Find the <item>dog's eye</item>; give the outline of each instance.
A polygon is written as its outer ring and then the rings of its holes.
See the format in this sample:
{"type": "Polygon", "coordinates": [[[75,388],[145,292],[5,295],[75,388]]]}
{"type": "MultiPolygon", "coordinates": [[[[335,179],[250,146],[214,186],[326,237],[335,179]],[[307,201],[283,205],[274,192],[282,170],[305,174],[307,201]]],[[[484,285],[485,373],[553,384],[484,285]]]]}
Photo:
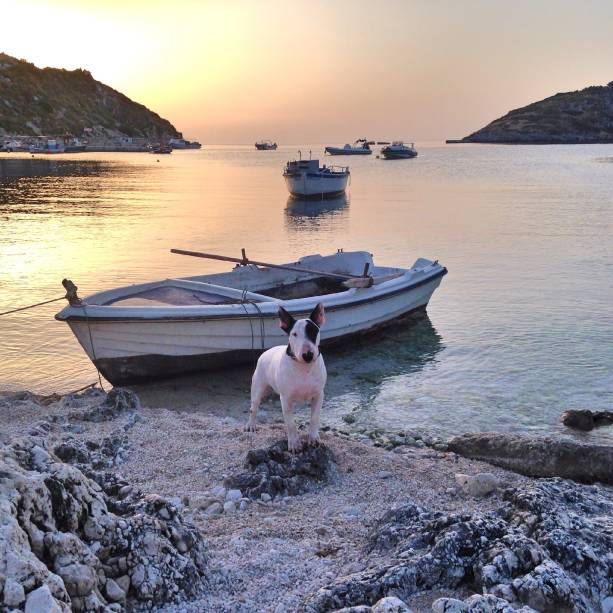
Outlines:
{"type": "Polygon", "coordinates": [[[292,336],[296,337],[298,335],[296,334],[298,333],[294,332],[293,331],[292,336]]]}

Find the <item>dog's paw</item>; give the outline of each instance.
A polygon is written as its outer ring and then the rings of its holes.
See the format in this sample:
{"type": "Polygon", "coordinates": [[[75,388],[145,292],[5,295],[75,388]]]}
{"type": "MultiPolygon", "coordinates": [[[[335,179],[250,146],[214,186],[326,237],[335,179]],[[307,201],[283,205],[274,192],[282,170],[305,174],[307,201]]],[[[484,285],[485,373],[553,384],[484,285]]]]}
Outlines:
{"type": "Polygon", "coordinates": [[[318,432],[317,434],[309,434],[307,441],[308,446],[319,446],[320,444],[320,440],[318,432]]]}
{"type": "Polygon", "coordinates": [[[252,433],[256,432],[256,424],[250,421],[249,421],[245,424],[244,429],[244,431],[247,432],[252,432],[252,433]]]}
{"type": "Polygon", "coordinates": [[[301,442],[299,437],[295,437],[289,438],[288,436],[288,451],[291,453],[297,453],[301,450],[302,446],[301,442]]]}

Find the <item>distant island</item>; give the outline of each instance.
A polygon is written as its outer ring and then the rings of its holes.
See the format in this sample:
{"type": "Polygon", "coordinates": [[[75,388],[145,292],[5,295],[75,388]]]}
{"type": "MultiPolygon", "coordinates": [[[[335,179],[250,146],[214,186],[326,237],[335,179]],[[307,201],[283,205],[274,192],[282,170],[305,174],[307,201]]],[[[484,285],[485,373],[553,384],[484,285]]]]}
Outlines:
{"type": "Polygon", "coordinates": [[[56,68],[39,68],[28,62],[0,52],[0,136],[15,136],[24,137],[28,140],[70,136],[98,143],[101,148],[123,145],[126,150],[143,148],[149,143],[162,143],[181,138],[181,134],[169,121],[117,91],[93,78],[90,72],[80,69],[70,71],[56,68]]]}
{"type": "Polygon", "coordinates": [[[490,143],[513,144],[576,144],[613,143],[613,81],[606,86],[591,86],[581,90],[557,94],[545,99],[511,111],[504,116],[493,121],[479,130],[459,140],[448,140],[447,143],[490,143]]]}

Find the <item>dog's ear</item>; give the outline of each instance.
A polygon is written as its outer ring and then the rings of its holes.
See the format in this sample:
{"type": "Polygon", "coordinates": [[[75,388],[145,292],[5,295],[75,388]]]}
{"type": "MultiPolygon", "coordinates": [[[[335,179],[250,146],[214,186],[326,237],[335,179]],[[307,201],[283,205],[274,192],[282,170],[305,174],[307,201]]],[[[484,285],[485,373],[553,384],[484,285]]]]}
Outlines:
{"type": "Polygon", "coordinates": [[[279,307],[278,313],[280,321],[279,324],[280,328],[284,330],[288,335],[296,322],[295,318],[282,307],[279,307]]]}
{"type": "Polygon", "coordinates": [[[318,303],[310,315],[309,319],[314,322],[317,326],[321,328],[325,323],[326,318],[325,317],[325,312],[324,307],[322,303],[318,303]]]}

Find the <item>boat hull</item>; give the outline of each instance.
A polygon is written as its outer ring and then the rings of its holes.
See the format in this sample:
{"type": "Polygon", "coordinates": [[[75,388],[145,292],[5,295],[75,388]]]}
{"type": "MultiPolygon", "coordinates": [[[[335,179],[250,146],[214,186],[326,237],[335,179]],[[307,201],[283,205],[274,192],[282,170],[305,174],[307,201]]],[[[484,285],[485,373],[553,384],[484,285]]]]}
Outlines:
{"type": "Polygon", "coordinates": [[[343,155],[368,155],[372,154],[372,150],[364,148],[365,149],[354,148],[356,149],[350,149],[330,147],[325,147],[325,153],[336,156],[343,155]]]}
{"type": "MultiPolygon", "coordinates": [[[[66,321],[90,358],[105,378],[115,385],[175,376],[252,361],[265,349],[287,343],[287,337],[278,327],[277,304],[257,307],[245,302],[242,315],[213,317],[201,316],[190,318],[104,318],[92,316],[67,317],[66,321]]],[[[323,297],[326,305],[326,325],[322,331],[322,346],[326,347],[355,336],[363,335],[393,323],[414,312],[425,309],[431,296],[447,271],[441,267],[435,274],[404,287],[401,282],[392,282],[389,291],[370,289],[358,290],[350,301],[337,304],[329,303],[333,295],[323,297]]],[[[307,318],[311,305],[303,314],[287,304],[293,315],[307,318]]]]}
{"type": "Polygon", "coordinates": [[[382,154],[385,159],[407,159],[417,157],[417,152],[409,152],[411,151],[403,152],[397,152],[383,151],[382,149],[382,154]]]}
{"type": "MultiPolygon", "coordinates": [[[[102,358],[91,361],[105,378],[114,385],[125,385],[183,376],[199,372],[212,371],[243,364],[255,363],[263,351],[260,349],[238,349],[217,353],[207,353],[173,356],[162,354],[147,354],[114,358],[102,358]]],[[[425,313],[426,305],[415,308],[394,318],[361,330],[321,341],[320,346],[323,350],[336,348],[346,342],[350,342],[376,333],[384,329],[407,322],[425,313]]]]}
{"type": "Polygon", "coordinates": [[[339,196],[345,193],[348,181],[349,174],[329,175],[311,175],[307,173],[303,173],[297,176],[285,176],[286,185],[291,195],[296,198],[312,199],[331,198],[339,196]]]}

